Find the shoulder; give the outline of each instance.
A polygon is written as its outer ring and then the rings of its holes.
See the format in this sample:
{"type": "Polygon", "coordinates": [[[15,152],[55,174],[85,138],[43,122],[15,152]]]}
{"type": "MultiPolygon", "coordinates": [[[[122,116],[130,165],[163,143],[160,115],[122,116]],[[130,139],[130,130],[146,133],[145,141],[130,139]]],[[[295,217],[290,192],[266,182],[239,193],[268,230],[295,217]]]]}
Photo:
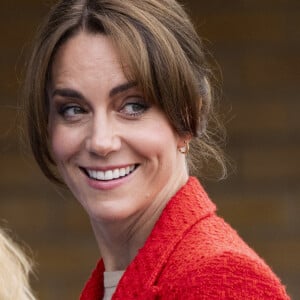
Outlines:
{"type": "Polygon", "coordinates": [[[161,274],[160,281],[162,287],[161,292],[168,291],[167,293],[182,295],[178,298],[184,299],[183,295],[188,299],[198,298],[204,299],[236,299],[289,299],[280,281],[270,268],[239,236],[236,231],[229,226],[223,219],[213,214],[205,219],[196,224],[187,232],[183,236],[170,256],[161,274]]]}
{"type": "Polygon", "coordinates": [[[169,299],[180,295],[180,299],[211,299],[289,299],[284,288],[277,277],[263,261],[248,256],[244,254],[231,252],[224,252],[199,261],[192,269],[191,265],[187,270],[181,270],[181,275],[162,283],[160,292],[163,299],[168,299],[167,295],[169,295],[169,299]]]}

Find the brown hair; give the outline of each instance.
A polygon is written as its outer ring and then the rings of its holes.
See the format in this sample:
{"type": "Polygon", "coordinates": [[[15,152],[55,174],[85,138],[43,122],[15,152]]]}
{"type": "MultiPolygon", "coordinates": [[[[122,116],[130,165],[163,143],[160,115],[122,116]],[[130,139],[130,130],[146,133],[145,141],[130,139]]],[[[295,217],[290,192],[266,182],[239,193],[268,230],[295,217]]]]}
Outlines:
{"type": "Polygon", "coordinates": [[[189,167],[196,166],[196,175],[204,176],[205,167],[211,158],[221,166],[221,177],[225,176],[226,170],[222,152],[213,138],[214,134],[209,125],[216,120],[213,108],[213,101],[212,90],[210,82],[212,74],[205,57],[202,43],[195,30],[189,18],[180,4],[174,0],[61,0],[52,9],[39,30],[27,69],[24,87],[25,110],[27,121],[27,127],[31,148],[35,158],[44,174],[51,180],[61,182],[55,171],[55,164],[50,154],[47,127],[48,123],[48,110],[47,87],[49,83],[51,65],[58,48],[68,39],[80,30],[95,34],[100,33],[110,36],[123,61],[129,66],[128,78],[136,81],[146,97],[157,104],[165,113],[171,124],[180,135],[187,134],[192,135],[191,149],[188,159],[189,167]]]}

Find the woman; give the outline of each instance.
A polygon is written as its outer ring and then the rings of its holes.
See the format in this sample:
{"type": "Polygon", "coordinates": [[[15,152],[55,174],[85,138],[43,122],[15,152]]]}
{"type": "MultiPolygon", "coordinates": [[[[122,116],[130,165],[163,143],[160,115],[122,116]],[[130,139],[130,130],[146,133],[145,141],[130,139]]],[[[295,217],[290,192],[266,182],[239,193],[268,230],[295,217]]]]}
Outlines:
{"type": "Polygon", "coordinates": [[[25,256],[19,246],[14,243],[2,229],[0,229],[0,299],[7,300],[33,300],[35,299],[30,288],[29,281],[28,277],[31,271],[31,264],[25,256]]]}
{"type": "Polygon", "coordinates": [[[234,230],[215,214],[215,207],[196,178],[188,176],[193,163],[197,168],[197,174],[204,176],[205,163],[211,158],[221,166],[222,176],[226,173],[221,152],[212,139],[209,125],[214,119],[211,83],[211,73],[205,58],[201,43],[187,15],[175,0],[75,0],[58,2],[41,28],[28,67],[25,85],[25,94],[29,137],[34,155],[43,172],[50,180],[66,184],[86,211],[90,219],[102,258],[82,291],[81,299],[288,299],[283,286],[267,265],[243,242],[234,230]]]}

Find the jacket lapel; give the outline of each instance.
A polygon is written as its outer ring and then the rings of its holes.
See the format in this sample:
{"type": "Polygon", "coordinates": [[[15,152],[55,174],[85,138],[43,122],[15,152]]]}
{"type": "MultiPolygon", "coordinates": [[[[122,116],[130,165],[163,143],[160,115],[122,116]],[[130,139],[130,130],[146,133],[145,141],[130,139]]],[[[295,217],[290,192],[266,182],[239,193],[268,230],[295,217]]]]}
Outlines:
{"type": "Polygon", "coordinates": [[[171,199],[167,205],[152,231],[144,246],[139,251],[136,257],[128,267],[120,281],[115,293],[112,299],[153,299],[159,293],[159,289],[155,284],[168,259],[178,244],[193,225],[201,220],[215,212],[216,208],[214,204],[210,201],[206,193],[196,178],[190,177],[188,181],[171,199]]]}
{"type": "Polygon", "coordinates": [[[103,260],[100,260],[97,265],[95,270],[93,271],[82,292],[80,298],[80,300],[99,300],[103,298],[104,292],[104,288],[103,284],[104,280],[103,273],[104,275],[104,265],[103,260]]]}

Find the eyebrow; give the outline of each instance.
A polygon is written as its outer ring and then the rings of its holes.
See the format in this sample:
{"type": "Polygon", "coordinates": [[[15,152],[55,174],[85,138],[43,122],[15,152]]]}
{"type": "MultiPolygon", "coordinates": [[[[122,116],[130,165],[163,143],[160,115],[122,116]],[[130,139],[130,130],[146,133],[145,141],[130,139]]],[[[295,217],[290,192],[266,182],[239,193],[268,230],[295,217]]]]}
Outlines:
{"type": "MultiPolygon", "coordinates": [[[[51,95],[53,97],[58,95],[59,96],[70,98],[80,99],[81,100],[85,98],[81,93],[75,90],[67,88],[58,88],[53,91],[51,95]]],[[[132,88],[137,86],[137,82],[133,81],[129,82],[127,82],[123,84],[121,84],[111,89],[109,93],[109,97],[111,98],[118,94],[126,91],[132,88]]]]}
{"type": "Polygon", "coordinates": [[[52,92],[51,96],[53,97],[57,95],[60,96],[70,98],[84,99],[84,96],[79,92],[75,90],[67,88],[63,88],[61,89],[56,89],[52,92]]]}
{"type": "Polygon", "coordinates": [[[133,81],[129,82],[128,82],[117,86],[112,89],[109,94],[109,97],[112,97],[118,94],[126,91],[132,88],[137,86],[137,82],[133,81]]]}

